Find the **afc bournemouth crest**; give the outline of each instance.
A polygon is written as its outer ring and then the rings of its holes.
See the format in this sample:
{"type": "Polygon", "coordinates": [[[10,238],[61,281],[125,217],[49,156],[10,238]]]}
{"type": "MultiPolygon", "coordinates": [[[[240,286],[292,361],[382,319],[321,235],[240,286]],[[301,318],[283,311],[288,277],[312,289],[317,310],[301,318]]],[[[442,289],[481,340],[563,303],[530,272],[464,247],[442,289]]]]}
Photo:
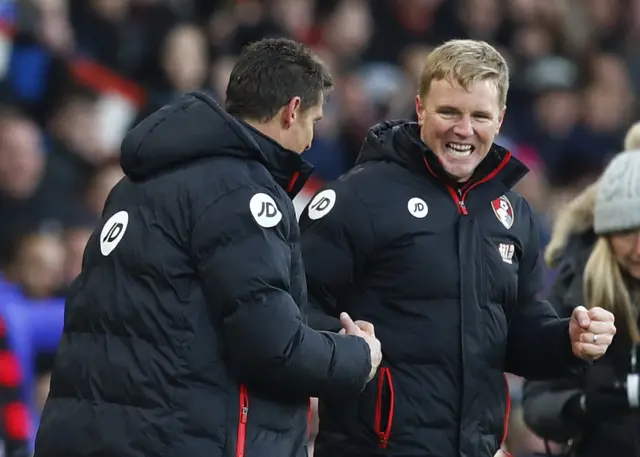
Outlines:
{"type": "Polygon", "coordinates": [[[491,204],[494,213],[500,222],[504,225],[506,229],[510,229],[512,227],[514,220],[514,213],[513,208],[508,198],[503,195],[497,199],[493,200],[491,204]]]}

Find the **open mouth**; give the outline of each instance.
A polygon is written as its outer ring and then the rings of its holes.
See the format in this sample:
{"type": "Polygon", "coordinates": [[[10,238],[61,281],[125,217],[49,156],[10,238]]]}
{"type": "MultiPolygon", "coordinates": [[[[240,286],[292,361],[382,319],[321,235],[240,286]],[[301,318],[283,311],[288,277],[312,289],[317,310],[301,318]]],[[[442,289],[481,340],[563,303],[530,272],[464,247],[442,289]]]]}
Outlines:
{"type": "Polygon", "coordinates": [[[457,143],[450,142],[446,144],[447,152],[451,155],[455,157],[464,158],[471,156],[474,150],[474,146],[469,144],[457,143]]]}

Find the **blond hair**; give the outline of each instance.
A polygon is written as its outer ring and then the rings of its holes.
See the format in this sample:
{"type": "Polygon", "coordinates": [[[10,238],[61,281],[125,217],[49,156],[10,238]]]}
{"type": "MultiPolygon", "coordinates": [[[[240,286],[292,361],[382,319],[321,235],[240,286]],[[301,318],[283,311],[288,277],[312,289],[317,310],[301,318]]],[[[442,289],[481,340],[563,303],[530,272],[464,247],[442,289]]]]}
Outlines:
{"type": "Polygon", "coordinates": [[[428,55],[421,74],[419,92],[421,99],[426,96],[433,80],[446,80],[452,83],[457,83],[467,90],[478,81],[493,80],[497,86],[501,106],[505,107],[509,83],[509,71],[507,62],[501,54],[491,45],[483,41],[462,39],[448,41],[437,47],[428,55]]]}
{"type": "Polygon", "coordinates": [[[640,122],[636,122],[628,130],[624,140],[624,150],[636,150],[640,149],[640,122]]]}
{"type": "Polygon", "coordinates": [[[622,318],[626,324],[629,336],[634,343],[640,343],[640,332],[636,323],[637,312],[632,301],[632,297],[624,280],[620,266],[612,250],[609,240],[605,237],[600,237],[594,247],[585,266],[584,277],[584,297],[587,308],[600,307],[612,312],[618,318],[622,318]]]}
{"type": "MultiPolygon", "coordinates": [[[[585,303],[588,308],[599,306],[611,312],[618,318],[622,318],[625,322],[628,334],[632,342],[640,344],[640,331],[637,324],[638,312],[640,304],[633,302],[638,299],[638,294],[631,294],[623,276],[620,265],[614,254],[610,241],[607,236],[599,236],[586,264],[584,274],[584,291],[585,303]]],[[[624,144],[625,151],[640,149],[640,121],[630,127],[625,137],[624,144]]],[[[598,186],[597,181],[592,187],[598,186]]]]}

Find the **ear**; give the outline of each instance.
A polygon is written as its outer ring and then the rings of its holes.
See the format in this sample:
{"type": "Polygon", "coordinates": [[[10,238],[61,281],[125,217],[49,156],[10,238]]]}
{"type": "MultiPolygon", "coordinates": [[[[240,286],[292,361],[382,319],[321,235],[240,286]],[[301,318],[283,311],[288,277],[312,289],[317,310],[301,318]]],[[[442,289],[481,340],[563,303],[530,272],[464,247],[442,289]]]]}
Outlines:
{"type": "Polygon", "coordinates": [[[282,114],[282,121],[284,128],[288,129],[297,119],[300,114],[301,98],[297,96],[291,99],[284,108],[282,114]]]}
{"type": "Polygon", "coordinates": [[[425,113],[425,109],[422,101],[419,94],[415,96],[415,106],[418,122],[419,125],[422,126],[424,122],[425,113]]]}
{"type": "Polygon", "coordinates": [[[500,130],[506,114],[506,105],[501,111],[498,118],[497,126],[496,135],[498,134],[500,130]]]}

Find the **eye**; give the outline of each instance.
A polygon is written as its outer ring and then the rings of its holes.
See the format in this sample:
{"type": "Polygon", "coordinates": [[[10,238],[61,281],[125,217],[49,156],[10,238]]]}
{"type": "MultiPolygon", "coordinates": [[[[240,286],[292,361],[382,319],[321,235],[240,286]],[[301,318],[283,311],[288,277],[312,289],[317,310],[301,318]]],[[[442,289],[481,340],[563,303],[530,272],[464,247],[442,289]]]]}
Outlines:
{"type": "Polygon", "coordinates": [[[442,109],[437,112],[443,117],[446,118],[452,118],[456,116],[457,114],[458,113],[453,110],[447,109],[442,109]]]}

